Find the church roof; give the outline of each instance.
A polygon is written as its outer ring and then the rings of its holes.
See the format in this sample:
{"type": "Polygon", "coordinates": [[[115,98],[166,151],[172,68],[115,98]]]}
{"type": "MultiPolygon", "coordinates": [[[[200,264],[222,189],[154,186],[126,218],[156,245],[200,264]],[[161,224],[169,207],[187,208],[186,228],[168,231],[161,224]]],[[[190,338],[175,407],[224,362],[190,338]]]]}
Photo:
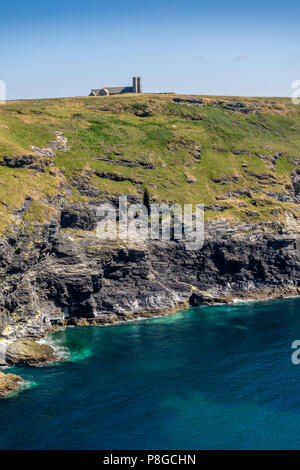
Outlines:
{"type": "Polygon", "coordinates": [[[106,91],[110,94],[117,94],[121,93],[132,92],[132,87],[126,87],[122,86],[124,87],[103,87],[102,89],[106,91]]]}

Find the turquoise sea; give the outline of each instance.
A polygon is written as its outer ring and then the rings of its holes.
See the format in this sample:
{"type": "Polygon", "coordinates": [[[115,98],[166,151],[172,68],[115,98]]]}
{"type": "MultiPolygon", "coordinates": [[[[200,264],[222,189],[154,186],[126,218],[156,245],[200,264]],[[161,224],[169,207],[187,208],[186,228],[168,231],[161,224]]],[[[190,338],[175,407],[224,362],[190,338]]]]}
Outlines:
{"type": "Polygon", "coordinates": [[[0,449],[300,449],[300,366],[291,364],[292,342],[300,338],[300,298],[283,300],[197,308],[164,317],[105,328],[70,328],[53,334],[47,338],[65,353],[65,359],[57,364],[34,368],[16,368],[9,370],[21,375],[29,382],[24,390],[0,401],[0,449]]]}

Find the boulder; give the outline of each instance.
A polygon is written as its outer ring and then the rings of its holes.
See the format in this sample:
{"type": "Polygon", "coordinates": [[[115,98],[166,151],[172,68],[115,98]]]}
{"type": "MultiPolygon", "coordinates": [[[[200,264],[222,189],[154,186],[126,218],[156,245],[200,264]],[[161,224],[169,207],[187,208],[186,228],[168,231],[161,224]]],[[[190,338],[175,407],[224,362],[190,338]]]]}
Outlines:
{"type": "Polygon", "coordinates": [[[26,338],[24,339],[19,339],[10,344],[6,352],[6,360],[7,364],[16,366],[21,366],[34,365],[46,363],[55,361],[57,358],[53,349],[51,346],[45,344],[41,344],[31,339],[26,338]]]}
{"type": "Polygon", "coordinates": [[[18,390],[22,384],[22,378],[16,375],[12,374],[6,374],[0,371],[0,397],[4,397],[8,394],[18,390]]]}

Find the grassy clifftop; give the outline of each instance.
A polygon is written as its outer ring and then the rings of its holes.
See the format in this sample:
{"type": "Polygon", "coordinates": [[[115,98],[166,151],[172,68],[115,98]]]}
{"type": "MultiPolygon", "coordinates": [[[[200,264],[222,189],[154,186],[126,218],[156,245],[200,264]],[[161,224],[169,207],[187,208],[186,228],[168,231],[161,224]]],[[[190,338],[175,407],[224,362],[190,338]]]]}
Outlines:
{"type": "Polygon", "coordinates": [[[74,98],[9,102],[0,107],[0,204],[1,230],[16,219],[27,197],[31,200],[27,211],[22,211],[22,218],[35,221],[47,216],[51,210],[51,198],[64,192],[70,201],[91,199],[82,189],[82,185],[100,190],[95,197],[100,198],[110,194],[142,194],[146,187],[154,200],[184,203],[204,203],[207,207],[206,218],[221,217],[244,220],[284,220],[287,210],[297,218],[297,205],[293,199],[292,177],[300,166],[300,107],[291,104],[290,99],[272,98],[240,98],[149,94],[105,97],[74,98]],[[18,157],[32,155],[38,158],[33,164],[11,162],[11,157],[18,157]],[[61,144],[57,133],[63,133],[68,143],[61,144]]]}

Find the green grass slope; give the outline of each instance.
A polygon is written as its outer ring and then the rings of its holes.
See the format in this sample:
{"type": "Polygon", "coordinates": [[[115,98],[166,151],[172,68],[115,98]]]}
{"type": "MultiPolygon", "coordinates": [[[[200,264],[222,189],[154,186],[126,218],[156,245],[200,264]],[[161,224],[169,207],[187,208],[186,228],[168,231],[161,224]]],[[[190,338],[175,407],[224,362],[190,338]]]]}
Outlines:
{"type": "Polygon", "coordinates": [[[207,207],[206,218],[220,217],[236,220],[284,220],[286,210],[297,216],[297,206],[292,202],[281,202],[291,192],[291,177],[300,166],[300,107],[293,105],[288,98],[248,98],[193,96],[166,94],[154,94],[136,95],[129,94],[110,97],[92,97],[8,102],[0,107],[0,164],[6,156],[33,155],[31,145],[45,149],[56,137],[56,132],[62,132],[68,140],[69,151],[55,150],[56,157],[46,157],[54,161],[58,170],[54,172],[48,168],[45,172],[23,168],[10,168],[3,163],[0,167],[0,202],[1,230],[16,219],[15,215],[22,206],[26,197],[30,197],[34,202],[26,216],[27,220],[41,220],[51,212],[49,201],[65,188],[71,188],[65,196],[71,200],[85,201],[88,197],[79,192],[75,183],[79,176],[88,175],[88,184],[101,190],[102,198],[107,194],[142,194],[146,187],[154,200],[184,203],[204,203],[207,207]],[[273,197],[272,192],[284,197],[273,197]],[[215,211],[219,205],[223,211],[215,211]]]}

